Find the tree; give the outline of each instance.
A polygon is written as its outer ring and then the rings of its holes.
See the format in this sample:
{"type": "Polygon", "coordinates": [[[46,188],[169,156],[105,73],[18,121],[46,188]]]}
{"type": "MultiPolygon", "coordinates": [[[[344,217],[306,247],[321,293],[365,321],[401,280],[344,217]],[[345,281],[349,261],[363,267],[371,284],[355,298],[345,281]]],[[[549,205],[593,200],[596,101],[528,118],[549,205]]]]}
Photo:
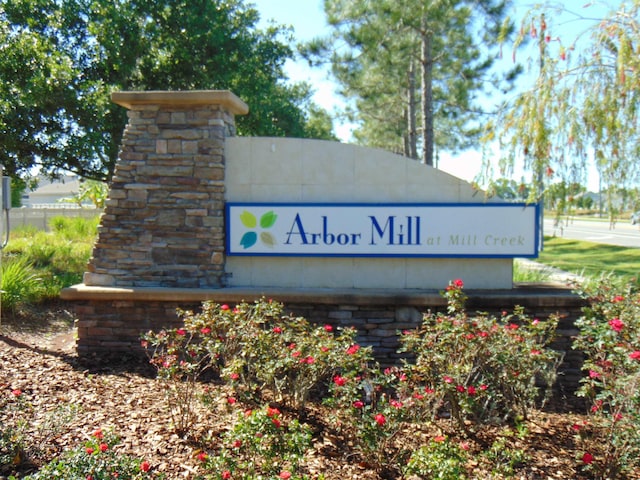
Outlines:
{"type": "Polygon", "coordinates": [[[65,198],[58,200],[59,202],[74,203],[81,207],[83,207],[87,201],[91,202],[91,205],[97,209],[101,209],[105,207],[105,203],[109,192],[108,183],[91,180],[82,180],[80,184],[79,190],[76,194],[69,198],[65,198]]]}
{"type": "Polygon", "coordinates": [[[597,3],[586,4],[582,12],[572,12],[562,5],[532,10],[525,16],[515,47],[515,56],[528,36],[534,43],[533,63],[538,71],[532,86],[504,105],[502,115],[487,124],[485,142],[496,142],[504,153],[501,162],[503,173],[509,174],[517,165],[532,173],[533,198],[540,197],[552,182],[584,183],[589,162],[594,162],[607,198],[608,210],[613,216],[616,191],[640,180],[640,165],[637,160],[640,153],[638,111],[640,104],[640,23],[638,18],[640,0],[621,1],[618,7],[603,17],[598,17],[597,3]],[[581,25],[576,34],[569,37],[564,32],[577,24],[581,25]]]}
{"type": "Polygon", "coordinates": [[[110,92],[118,90],[230,89],[250,105],[250,114],[237,119],[238,131],[243,134],[304,137],[313,134],[330,135],[331,129],[318,130],[317,125],[306,125],[312,116],[318,118],[317,106],[313,112],[309,85],[286,85],[283,64],[292,55],[290,31],[280,26],[271,26],[264,30],[257,30],[258,12],[237,0],[4,0],[0,4],[0,89],[0,161],[11,176],[26,173],[35,165],[52,177],[65,170],[96,181],[109,179],[113,171],[126,119],[126,111],[110,102],[110,92]]]}
{"type": "Polygon", "coordinates": [[[496,196],[505,200],[517,202],[525,201],[528,197],[528,186],[523,182],[517,182],[513,179],[501,178],[492,182],[486,193],[490,196],[496,196]]]}
{"type": "Polygon", "coordinates": [[[477,142],[479,130],[474,96],[485,87],[493,60],[486,46],[509,34],[512,26],[504,17],[507,2],[494,0],[456,0],[442,1],[406,0],[381,0],[374,2],[363,0],[325,0],[325,11],[333,31],[332,38],[315,40],[306,46],[304,53],[312,62],[330,57],[333,72],[341,87],[344,96],[355,101],[355,109],[349,113],[362,124],[354,135],[359,142],[388,149],[415,158],[421,149],[422,162],[433,166],[436,147],[453,151],[471,146],[477,142]],[[485,36],[475,35],[478,30],[485,36]]]}

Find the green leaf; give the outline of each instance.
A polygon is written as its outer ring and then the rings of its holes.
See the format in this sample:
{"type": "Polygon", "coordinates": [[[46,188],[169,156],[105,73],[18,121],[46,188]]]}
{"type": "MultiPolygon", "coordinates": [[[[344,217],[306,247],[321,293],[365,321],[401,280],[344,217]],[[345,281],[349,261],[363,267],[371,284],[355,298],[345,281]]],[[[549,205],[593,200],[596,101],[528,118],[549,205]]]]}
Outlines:
{"type": "Polygon", "coordinates": [[[272,211],[270,211],[261,216],[260,225],[263,228],[269,228],[273,226],[277,218],[277,214],[276,214],[272,211]]]}
{"type": "Polygon", "coordinates": [[[254,232],[246,232],[243,236],[240,242],[244,249],[247,249],[253,246],[257,241],[257,234],[254,232]]]}
{"type": "Polygon", "coordinates": [[[243,225],[248,228],[255,228],[257,225],[257,220],[255,216],[251,213],[245,210],[240,216],[240,219],[243,225]]]}

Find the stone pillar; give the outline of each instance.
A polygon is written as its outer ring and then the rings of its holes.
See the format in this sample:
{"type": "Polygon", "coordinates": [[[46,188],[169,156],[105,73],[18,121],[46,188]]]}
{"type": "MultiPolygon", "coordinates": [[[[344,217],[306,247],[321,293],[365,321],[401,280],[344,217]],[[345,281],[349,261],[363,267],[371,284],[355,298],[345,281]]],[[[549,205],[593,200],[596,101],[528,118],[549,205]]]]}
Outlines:
{"type": "Polygon", "coordinates": [[[149,92],[117,92],[112,95],[113,102],[128,108],[128,121],[95,246],[84,280],[86,286],[125,287],[219,288],[224,284],[224,219],[225,137],[235,135],[235,115],[248,113],[248,106],[229,91],[153,91],[149,92]]]}

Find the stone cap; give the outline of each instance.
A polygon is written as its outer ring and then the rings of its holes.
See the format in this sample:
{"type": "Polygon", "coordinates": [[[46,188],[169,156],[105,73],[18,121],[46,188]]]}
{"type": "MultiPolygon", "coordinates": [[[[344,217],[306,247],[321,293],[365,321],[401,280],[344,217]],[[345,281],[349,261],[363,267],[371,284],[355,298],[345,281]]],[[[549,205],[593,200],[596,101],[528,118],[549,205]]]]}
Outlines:
{"type": "MultiPolygon", "coordinates": [[[[262,297],[275,299],[286,304],[301,303],[381,306],[387,305],[430,306],[446,306],[446,300],[435,290],[348,289],[231,287],[215,289],[202,289],[155,287],[104,287],[79,284],[62,289],[60,297],[64,300],[123,301],[153,301],[199,303],[203,301],[226,302],[252,301],[262,297]]],[[[583,305],[584,301],[569,289],[560,285],[548,284],[519,284],[515,288],[507,290],[469,290],[464,292],[470,297],[466,307],[472,308],[476,305],[501,309],[509,305],[519,305],[526,308],[535,307],[570,307],[583,305]]]]}
{"type": "Polygon", "coordinates": [[[189,91],[130,91],[112,92],[111,96],[112,102],[130,109],[134,109],[138,106],[146,106],[155,105],[167,107],[219,105],[224,107],[231,113],[235,115],[243,115],[249,112],[248,105],[233,93],[227,90],[191,90],[189,91]]]}

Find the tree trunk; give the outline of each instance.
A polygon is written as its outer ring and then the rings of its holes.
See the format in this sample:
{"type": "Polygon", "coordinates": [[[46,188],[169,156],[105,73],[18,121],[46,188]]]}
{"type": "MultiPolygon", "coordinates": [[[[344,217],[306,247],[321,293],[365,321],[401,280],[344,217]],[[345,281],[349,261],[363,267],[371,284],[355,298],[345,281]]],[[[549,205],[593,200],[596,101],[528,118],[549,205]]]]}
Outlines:
{"type": "Polygon", "coordinates": [[[426,18],[422,19],[421,40],[422,53],[421,57],[422,71],[422,106],[423,128],[423,148],[422,163],[433,166],[434,160],[434,144],[433,105],[432,82],[433,59],[432,54],[432,32],[428,31],[426,18]]]}
{"type": "Polygon", "coordinates": [[[403,156],[411,158],[410,136],[409,117],[409,109],[408,107],[404,109],[403,115],[403,119],[405,123],[406,129],[402,136],[403,142],[403,156]]]}
{"type": "Polygon", "coordinates": [[[416,105],[415,93],[416,87],[415,68],[415,64],[413,60],[411,60],[410,64],[408,84],[408,116],[407,120],[408,136],[408,156],[414,159],[418,159],[417,148],[416,105]]]}

